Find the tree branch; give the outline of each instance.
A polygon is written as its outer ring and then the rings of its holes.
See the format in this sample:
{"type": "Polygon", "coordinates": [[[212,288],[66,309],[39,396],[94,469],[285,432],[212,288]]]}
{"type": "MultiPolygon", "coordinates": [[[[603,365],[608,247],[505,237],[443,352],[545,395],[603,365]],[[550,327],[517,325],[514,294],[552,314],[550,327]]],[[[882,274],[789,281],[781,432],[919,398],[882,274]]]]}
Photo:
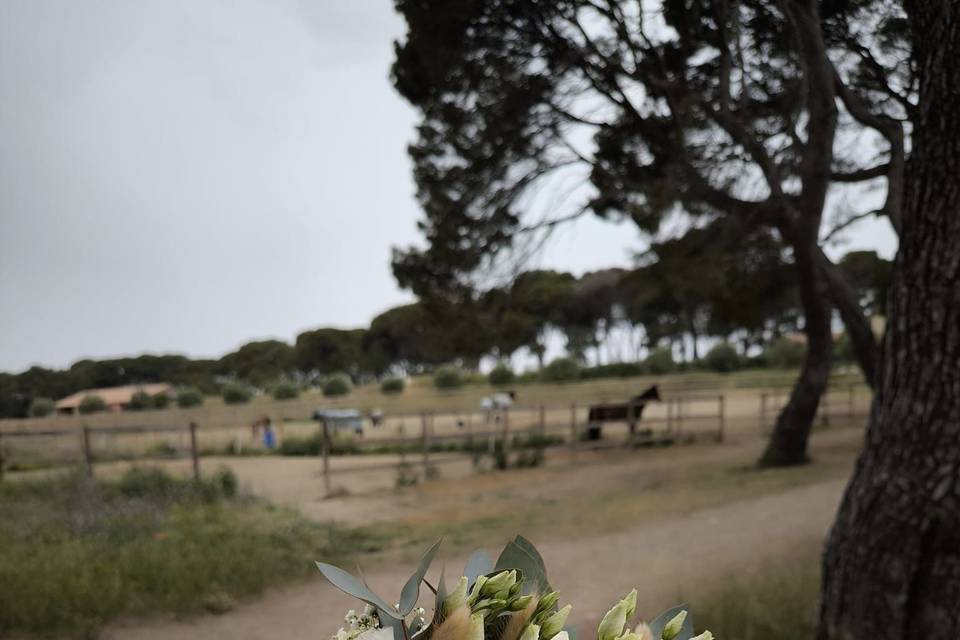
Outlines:
{"type": "Polygon", "coordinates": [[[906,162],[904,135],[902,123],[888,116],[872,112],[860,98],[846,86],[836,69],[832,69],[833,83],[837,94],[852,117],[862,124],[879,132],[890,144],[890,161],[886,164],[887,188],[887,198],[881,210],[890,220],[899,236],[902,226],[902,204],[904,189],[904,177],[906,162]]]}
{"type": "Polygon", "coordinates": [[[851,183],[860,182],[873,179],[887,175],[890,170],[890,162],[872,167],[848,172],[841,172],[835,171],[831,172],[831,180],[835,182],[851,183]]]}

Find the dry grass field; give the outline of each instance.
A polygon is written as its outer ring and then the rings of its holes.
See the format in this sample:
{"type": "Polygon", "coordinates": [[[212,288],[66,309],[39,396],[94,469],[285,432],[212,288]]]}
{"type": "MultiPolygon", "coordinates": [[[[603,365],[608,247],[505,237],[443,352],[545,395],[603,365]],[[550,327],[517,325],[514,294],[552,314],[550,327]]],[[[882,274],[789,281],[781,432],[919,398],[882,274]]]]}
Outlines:
{"type": "MultiPolygon", "coordinates": [[[[547,559],[553,582],[576,607],[573,620],[586,634],[616,597],[636,585],[643,611],[655,611],[681,597],[704,598],[734,577],[742,579],[767,572],[772,565],[813,562],[862,439],[860,428],[833,428],[815,433],[812,464],[785,470],[756,471],[751,466],[764,442],[758,433],[737,435],[720,446],[704,443],[681,447],[580,453],[574,465],[558,451],[543,468],[480,474],[443,469],[441,476],[408,489],[367,491],[355,486],[349,495],[323,499],[315,461],[263,458],[226,458],[215,461],[230,466],[250,491],[293,506],[317,521],[335,522],[375,542],[359,561],[370,584],[388,595],[400,583],[421,549],[440,536],[445,536],[443,563],[453,572],[474,547],[496,548],[518,531],[536,541],[547,559]]],[[[352,603],[317,577],[302,584],[276,589],[226,615],[185,620],[158,619],[127,621],[110,628],[105,637],[121,639],[179,638],[313,638],[326,633],[352,603]]],[[[120,464],[102,467],[103,474],[120,472],[120,464]]]]}

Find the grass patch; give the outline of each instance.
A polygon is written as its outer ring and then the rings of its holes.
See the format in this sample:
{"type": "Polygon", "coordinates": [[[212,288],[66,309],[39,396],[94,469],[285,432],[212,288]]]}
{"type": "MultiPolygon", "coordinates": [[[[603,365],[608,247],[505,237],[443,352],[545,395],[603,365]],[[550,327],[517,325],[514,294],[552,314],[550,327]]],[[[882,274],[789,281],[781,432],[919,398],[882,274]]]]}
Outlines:
{"type": "MultiPolygon", "coordinates": [[[[422,442],[412,438],[407,442],[379,443],[375,440],[368,443],[349,437],[334,437],[331,443],[330,455],[369,455],[414,454],[423,452],[422,442]]],[[[478,436],[474,439],[438,439],[430,443],[429,451],[433,453],[450,453],[485,454],[490,448],[490,438],[478,436]]],[[[319,456],[322,451],[322,438],[318,433],[307,437],[287,437],[277,451],[280,455],[291,456],[319,456]]],[[[521,435],[514,435],[511,441],[511,449],[540,449],[561,444],[564,438],[554,435],[535,434],[521,435]]],[[[497,452],[502,449],[502,438],[498,437],[494,441],[494,448],[497,452]]]]}
{"type": "Polygon", "coordinates": [[[721,588],[702,598],[690,599],[694,604],[695,619],[698,629],[710,629],[714,636],[726,640],[810,640],[814,638],[819,597],[820,579],[819,564],[815,553],[810,553],[807,560],[790,565],[771,569],[761,575],[731,579],[721,588]]]}
{"type": "Polygon", "coordinates": [[[161,471],[133,468],[116,481],[94,481],[79,475],[36,481],[11,482],[0,486],[0,635],[23,633],[47,636],[94,637],[105,623],[120,616],[207,611],[220,612],[232,607],[232,599],[257,594],[270,584],[311,575],[313,559],[341,557],[370,546],[371,540],[353,531],[348,538],[333,528],[312,523],[292,511],[238,495],[235,476],[223,470],[199,483],[175,478],[161,471]]]}

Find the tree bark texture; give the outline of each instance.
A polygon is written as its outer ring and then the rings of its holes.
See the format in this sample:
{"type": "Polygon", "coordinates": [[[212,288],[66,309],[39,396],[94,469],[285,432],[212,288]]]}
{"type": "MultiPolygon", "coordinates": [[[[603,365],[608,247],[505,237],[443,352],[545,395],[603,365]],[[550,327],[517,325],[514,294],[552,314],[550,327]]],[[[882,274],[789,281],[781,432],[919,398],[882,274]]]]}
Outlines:
{"type": "Polygon", "coordinates": [[[914,119],[913,147],[906,171],[901,240],[890,295],[887,329],[882,348],[877,385],[865,445],[828,539],[823,561],[823,592],[818,640],[954,640],[960,636],[960,63],[960,0],[905,0],[913,42],[913,57],[919,79],[919,105],[914,119]]]}

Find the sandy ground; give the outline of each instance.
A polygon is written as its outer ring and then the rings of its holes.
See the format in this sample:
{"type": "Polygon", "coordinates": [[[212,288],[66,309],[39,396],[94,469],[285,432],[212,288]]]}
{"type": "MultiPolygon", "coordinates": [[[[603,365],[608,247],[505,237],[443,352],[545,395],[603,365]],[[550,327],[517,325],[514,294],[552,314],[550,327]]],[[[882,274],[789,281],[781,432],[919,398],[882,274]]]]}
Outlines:
{"type": "MultiPolygon", "coordinates": [[[[575,606],[572,622],[587,633],[615,600],[632,587],[639,588],[641,610],[653,614],[675,602],[681,592],[690,594],[731,576],[757,571],[792,557],[813,557],[831,521],[862,434],[854,428],[819,432],[814,439],[815,465],[763,476],[741,470],[759,454],[763,442],[759,435],[743,435],[722,445],[702,445],[624,452],[579,454],[575,473],[558,458],[545,468],[504,473],[456,476],[445,465],[442,478],[399,493],[357,493],[337,499],[321,499],[315,460],[293,461],[278,468],[270,459],[225,459],[253,491],[284,502],[317,519],[353,522],[369,521],[371,513],[425,529],[443,522],[481,522],[484,515],[505,519],[482,539],[491,552],[515,531],[532,537],[545,556],[554,586],[575,606]],[[519,521],[529,526],[506,532],[519,521]]],[[[103,637],[116,640],[233,638],[239,640],[325,638],[336,629],[344,612],[356,603],[327,585],[319,575],[306,583],[272,590],[222,616],[203,616],[187,620],[130,620],[109,627],[103,637]]],[[[370,586],[390,599],[416,564],[407,552],[383,555],[364,564],[364,574],[370,586]]],[[[457,544],[436,564],[434,574],[444,562],[450,575],[462,565],[469,550],[457,544]]]]}
{"type": "MultiPolygon", "coordinates": [[[[832,480],[774,495],[724,505],[615,533],[563,541],[552,541],[538,545],[546,560],[553,586],[561,591],[564,600],[576,604],[571,621],[587,633],[614,601],[635,586],[639,590],[639,608],[652,614],[670,605],[681,590],[698,581],[761,570],[766,565],[821,541],[834,514],[845,481],[832,480]]],[[[207,616],[188,621],[137,621],[111,627],[103,638],[121,640],[151,640],[160,638],[259,640],[279,638],[291,640],[324,638],[335,630],[345,611],[356,603],[331,587],[319,577],[307,584],[271,591],[259,600],[219,617],[207,616]]],[[[371,588],[382,594],[392,594],[412,570],[412,566],[392,566],[367,569],[363,572],[371,588]]],[[[447,566],[461,567],[466,557],[446,558],[447,566]]]]}

